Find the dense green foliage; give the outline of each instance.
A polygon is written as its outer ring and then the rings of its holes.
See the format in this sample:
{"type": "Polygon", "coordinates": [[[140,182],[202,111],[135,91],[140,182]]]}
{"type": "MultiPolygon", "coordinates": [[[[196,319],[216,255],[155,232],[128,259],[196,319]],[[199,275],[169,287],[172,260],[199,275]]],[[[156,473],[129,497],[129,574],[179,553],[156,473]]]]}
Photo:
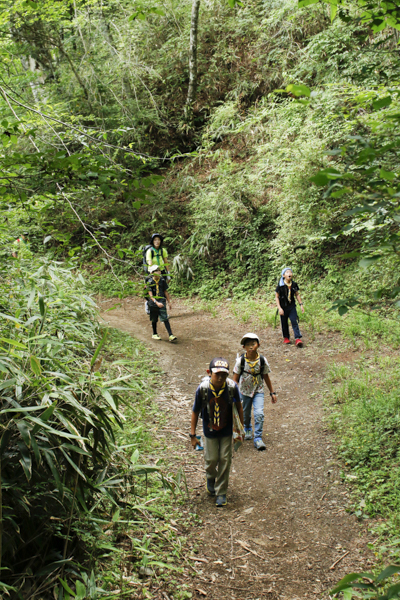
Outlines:
{"type": "MultiPolygon", "coordinates": [[[[188,116],[186,106],[191,1],[56,0],[5,2],[2,14],[0,109],[1,138],[0,209],[4,222],[1,252],[1,326],[2,464],[4,507],[3,554],[9,555],[5,581],[21,590],[20,573],[45,572],[52,560],[56,576],[71,566],[61,562],[81,553],[83,541],[91,550],[90,570],[96,566],[95,538],[102,535],[91,514],[101,519],[119,503],[121,472],[126,480],[134,476],[137,457],[131,462],[114,438],[127,413],[117,404],[128,397],[144,398],[139,385],[112,383],[118,377],[97,371],[95,351],[101,339],[94,306],[76,268],[84,267],[94,291],[109,295],[126,295],[140,291],[141,255],[138,249],[155,229],[162,231],[174,262],[173,294],[198,294],[215,311],[215,298],[232,297],[232,311],[245,322],[256,311],[263,323],[274,323],[273,288],[282,266],[291,264],[305,293],[307,310],[304,320],[310,335],[322,329],[338,330],[368,350],[380,340],[396,348],[400,338],[397,322],[381,318],[397,319],[400,170],[398,54],[399,11],[397,3],[358,0],[321,2],[314,0],[202,0],[200,12],[197,97],[188,116]],[[10,260],[12,240],[28,227],[35,256],[32,262],[10,260]],[[339,313],[325,312],[334,301],[339,313]],[[362,309],[339,318],[355,305],[362,309]],[[69,266],[56,262],[69,255],[69,266]],[[50,551],[36,556],[43,546],[50,551]]],[[[397,452],[399,399],[392,384],[398,380],[398,363],[385,357],[370,366],[363,363],[363,375],[338,368],[331,378],[342,382],[334,394],[338,407],[335,424],[342,439],[341,452],[357,482],[360,515],[383,515],[391,532],[397,532],[398,484],[397,452]]],[[[156,560],[145,539],[134,534],[138,561],[156,560]]],[[[83,585],[97,587],[85,577],[83,585]]]]}
{"type": "Polygon", "coordinates": [[[116,565],[123,555],[118,547],[119,521],[132,522],[129,532],[134,538],[136,558],[132,564],[135,574],[141,565],[162,565],[162,550],[153,551],[149,542],[139,542],[149,529],[147,519],[140,515],[143,497],[160,496],[160,516],[168,507],[168,499],[162,500],[164,488],[172,490],[179,487],[179,480],[174,481],[163,474],[162,465],[143,466],[140,461],[143,450],[151,447],[149,436],[140,423],[153,411],[150,401],[155,374],[152,359],[135,341],[123,340],[124,353],[121,357],[121,342],[116,338],[104,345],[106,334],[99,328],[94,300],[85,293],[86,283],[76,269],[40,258],[29,260],[9,259],[3,266],[0,281],[1,328],[0,347],[0,455],[1,477],[0,495],[2,514],[0,534],[2,545],[2,593],[16,592],[16,597],[33,598],[38,594],[69,598],[71,586],[84,597],[97,598],[115,588],[114,577],[107,575],[110,565],[100,574],[99,562],[116,551],[116,565]],[[111,520],[117,525],[113,536],[103,533],[111,520]],[[146,480],[151,473],[159,476],[159,482],[146,480]],[[146,383],[132,376],[140,372],[146,383]],[[104,594],[95,582],[100,577],[104,594]],[[126,421],[128,425],[126,432],[119,432],[126,421]]]}
{"type": "MultiPolygon", "coordinates": [[[[134,277],[141,258],[134,253],[154,229],[163,229],[181,279],[177,288],[213,297],[223,284],[227,294],[246,295],[245,275],[259,283],[274,281],[276,272],[287,261],[300,270],[303,280],[323,278],[332,271],[348,271],[361,251],[370,261],[393,254],[396,243],[397,92],[394,85],[398,62],[394,10],[373,15],[369,6],[359,11],[356,3],[332,5],[308,2],[300,10],[294,1],[253,0],[242,5],[218,0],[202,4],[199,29],[199,82],[193,122],[185,121],[190,1],[165,3],[160,7],[144,0],[133,9],[127,2],[72,2],[36,4],[22,1],[9,4],[2,19],[10,34],[2,40],[9,67],[3,92],[4,160],[8,166],[3,193],[8,202],[27,202],[50,247],[64,252],[63,244],[85,264],[99,253],[98,242],[112,254],[90,268],[118,272],[123,283],[134,277]],[[177,163],[151,194],[152,186],[171,163],[166,157],[195,150],[197,155],[177,163]],[[296,101],[296,91],[308,89],[313,89],[312,99],[296,101]],[[331,182],[326,190],[309,184],[318,169],[323,171],[315,181],[319,185],[331,182]],[[277,94],[274,90],[288,86],[289,93],[277,94]],[[381,17],[390,28],[381,28],[381,17]],[[195,274],[193,284],[184,284],[195,274]]],[[[373,272],[378,297],[393,263],[391,258],[373,272]]],[[[100,283],[103,292],[120,291],[120,283],[114,287],[100,283]]],[[[345,273],[341,285],[351,297],[351,274],[347,286],[345,273]]]]}

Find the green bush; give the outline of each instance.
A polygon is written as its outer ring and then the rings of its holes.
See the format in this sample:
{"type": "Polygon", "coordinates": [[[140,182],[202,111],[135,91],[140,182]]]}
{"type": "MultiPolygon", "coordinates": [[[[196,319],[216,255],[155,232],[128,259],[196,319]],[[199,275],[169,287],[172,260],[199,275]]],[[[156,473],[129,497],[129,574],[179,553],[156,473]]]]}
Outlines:
{"type": "Polygon", "coordinates": [[[97,529],[96,515],[100,507],[116,505],[121,493],[122,477],[131,477],[133,472],[126,458],[115,448],[115,430],[123,425],[125,418],[120,409],[127,391],[134,397],[140,387],[136,382],[129,383],[130,374],[110,377],[100,368],[102,359],[99,353],[106,337],[99,327],[95,302],[85,293],[86,283],[77,270],[40,258],[32,260],[10,260],[4,263],[0,278],[1,331],[0,344],[0,431],[2,506],[2,579],[5,584],[19,587],[22,573],[29,577],[35,575],[35,582],[69,565],[72,556],[79,554],[79,540],[97,529]],[[83,515],[80,523],[76,515],[83,515]]]}

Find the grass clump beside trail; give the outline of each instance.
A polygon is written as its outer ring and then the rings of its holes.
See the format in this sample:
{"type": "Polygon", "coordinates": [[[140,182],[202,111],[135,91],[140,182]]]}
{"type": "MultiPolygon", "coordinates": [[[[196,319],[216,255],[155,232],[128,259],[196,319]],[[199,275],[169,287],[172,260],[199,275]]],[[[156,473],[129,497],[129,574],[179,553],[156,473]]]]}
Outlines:
{"type": "Polygon", "coordinates": [[[394,350],[386,349],[381,353],[366,352],[352,364],[332,364],[328,372],[328,380],[332,385],[332,390],[329,400],[330,410],[329,419],[338,441],[338,450],[343,463],[343,479],[353,487],[353,504],[352,509],[357,517],[361,519],[373,518],[373,530],[380,535],[380,545],[375,543],[373,549],[378,557],[384,556],[396,561],[400,559],[400,503],[400,456],[399,452],[400,430],[400,358],[394,350]]]}
{"type": "Polygon", "coordinates": [[[185,541],[182,537],[176,542],[174,532],[165,531],[165,520],[173,511],[173,498],[181,499],[182,474],[169,475],[166,465],[150,456],[157,450],[153,434],[160,420],[153,400],[158,384],[158,369],[153,355],[132,338],[113,332],[108,336],[98,322],[96,305],[86,291],[86,282],[74,267],[35,257],[31,260],[9,259],[0,272],[0,393],[2,410],[0,414],[1,500],[2,515],[1,542],[2,572],[0,586],[1,594],[14,598],[34,599],[106,598],[143,585],[139,577],[141,568],[149,568],[160,581],[170,572],[179,570],[176,559],[185,541]]]}

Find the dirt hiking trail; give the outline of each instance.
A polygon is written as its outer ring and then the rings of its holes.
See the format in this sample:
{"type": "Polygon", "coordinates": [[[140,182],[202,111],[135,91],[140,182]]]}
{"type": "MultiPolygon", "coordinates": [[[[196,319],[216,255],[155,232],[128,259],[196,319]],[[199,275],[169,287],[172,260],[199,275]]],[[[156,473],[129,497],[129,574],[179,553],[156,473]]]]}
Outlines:
{"type": "MultiPolygon", "coordinates": [[[[209,313],[196,310],[182,301],[174,301],[170,312],[172,331],[178,338],[178,344],[169,344],[164,324],[159,324],[158,331],[163,339],[158,342],[151,339],[151,326],[142,299],[130,298],[123,301],[117,309],[102,314],[103,319],[111,325],[133,335],[159,354],[159,364],[165,373],[166,389],[161,391],[159,400],[172,417],[164,432],[181,456],[180,463],[186,474],[192,502],[182,512],[196,512],[204,523],[194,531],[193,542],[198,548],[196,555],[188,560],[197,576],[191,580],[193,598],[245,600],[327,598],[326,592],[348,572],[366,570],[371,562],[365,529],[346,511],[347,491],[341,482],[332,437],[323,422],[322,394],[328,385],[323,381],[326,365],[334,359],[340,362],[352,360],[354,355],[339,338],[319,334],[311,340],[304,336],[305,348],[283,347],[280,329],[260,329],[248,322],[241,325],[225,311],[214,319],[209,313]],[[213,356],[223,356],[228,359],[232,370],[242,334],[255,330],[261,340],[261,349],[271,367],[271,380],[278,395],[278,403],[272,406],[265,386],[265,407],[264,440],[268,450],[259,453],[248,440],[233,458],[227,507],[216,509],[214,499],[206,494],[202,452],[192,452],[189,440],[190,416],[195,390],[213,356]]],[[[101,303],[102,311],[118,303],[113,300],[101,303]]],[[[165,592],[160,592],[160,598],[169,598],[165,592]]],[[[199,419],[198,433],[202,423],[199,419]]]]}

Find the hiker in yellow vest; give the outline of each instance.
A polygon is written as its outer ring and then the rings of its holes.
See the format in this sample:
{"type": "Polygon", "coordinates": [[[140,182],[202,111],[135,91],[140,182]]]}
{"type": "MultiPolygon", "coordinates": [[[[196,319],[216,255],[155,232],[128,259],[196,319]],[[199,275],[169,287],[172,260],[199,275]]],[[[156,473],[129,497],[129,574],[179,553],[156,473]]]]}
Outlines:
{"type": "Polygon", "coordinates": [[[146,262],[148,267],[156,265],[160,267],[161,273],[164,276],[169,274],[168,252],[163,246],[163,236],[158,233],[155,233],[151,236],[150,245],[146,253],[146,262]]]}

